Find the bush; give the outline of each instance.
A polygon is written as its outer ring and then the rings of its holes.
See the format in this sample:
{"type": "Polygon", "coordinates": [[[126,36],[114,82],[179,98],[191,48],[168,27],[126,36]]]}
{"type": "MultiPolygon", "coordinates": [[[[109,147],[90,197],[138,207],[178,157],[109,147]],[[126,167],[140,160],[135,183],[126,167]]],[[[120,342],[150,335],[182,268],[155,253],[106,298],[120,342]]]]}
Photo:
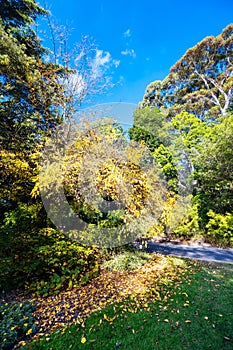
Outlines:
{"type": "Polygon", "coordinates": [[[79,284],[85,283],[91,278],[98,275],[99,269],[100,255],[97,250],[80,246],[75,241],[71,241],[58,230],[49,228],[42,229],[37,232],[27,233],[18,235],[12,245],[10,254],[2,258],[0,274],[0,288],[4,289],[8,286],[9,288],[16,287],[27,287],[28,291],[46,295],[53,293],[57,293],[61,290],[72,287],[79,284]]]}
{"type": "Polygon", "coordinates": [[[9,304],[7,303],[0,305],[0,349],[10,349],[18,341],[30,335],[35,333],[36,329],[36,325],[34,323],[33,311],[34,309],[33,305],[29,302],[22,303],[15,303],[9,304]]]}
{"type": "MultiPolygon", "coordinates": [[[[40,294],[48,294],[49,292],[58,293],[59,290],[73,287],[73,286],[86,283],[90,279],[97,276],[99,272],[99,268],[100,256],[96,250],[89,248],[80,246],[75,242],[63,238],[63,240],[59,240],[53,243],[38,247],[37,251],[35,253],[39,263],[37,267],[37,272],[40,278],[39,280],[30,284],[30,289],[35,291],[40,294]]],[[[43,231],[48,231],[48,229],[43,231]]]]}
{"type": "Polygon", "coordinates": [[[46,225],[46,218],[44,213],[44,209],[42,203],[38,202],[30,205],[23,203],[19,203],[17,207],[13,210],[4,213],[4,219],[0,226],[0,254],[1,258],[9,257],[15,253],[23,253],[28,250],[28,239],[24,240],[28,233],[31,237],[34,230],[38,231],[38,230],[46,225]]]}
{"type": "Polygon", "coordinates": [[[199,222],[198,211],[197,205],[194,204],[188,208],[188,213],[174,229],[173,234],[174,237],[182,237],[185,239],[189,239],[198,235],[200,232],[199,222]]]}
{"type": "Polygon", "coordinates": [[[132,251],[128,251],[114,255],[111,259],[103,263],[104,268],[111,270],[117,271],[134,270],[139,268],[148,261],[151,257],[152,256],[147,253],[143,252],[136,251],[138,250],[134,250],[132,251]]]}
{"type": "Polygon", "coordinates": [[[232,247],[233,245],[233,214],[227,213],[224,215],[213,212],[215,211],[210,210],[207,214],[209,218],[209,220],[206,226],[207,229],[207,233],[206,240],[214,244],[225,247],[229,246],[232,247]]]}

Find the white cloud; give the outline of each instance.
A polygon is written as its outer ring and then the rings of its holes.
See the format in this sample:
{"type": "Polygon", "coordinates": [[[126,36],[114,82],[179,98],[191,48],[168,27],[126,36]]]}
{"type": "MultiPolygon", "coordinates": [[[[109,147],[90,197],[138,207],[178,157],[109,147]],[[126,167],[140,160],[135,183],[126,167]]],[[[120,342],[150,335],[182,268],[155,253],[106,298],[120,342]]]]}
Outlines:
{"type": "Polygon", "coordinates": [[[110,64],[111,60],[111,56],[109,52],[103,52],[103,50],[98,50],[97,48],[96,53],[91,65],[92,70],[92,74],[93,78],[96,78],[100,76],[102,71],[101,68],[110,64]]]}
{"type": "Polygon", "coordinates": [[[113,63],[116,68],[119,66],[121,61],[119,60],[113,60],[113,63]]]}
{"type": "Polygon", "coordinates": [[[105,52],[104,54],[103,50],[98,50],[97,48],[96,53],[96,55],[94,61],[95,65],[98,67],[102,66],[110,62],[111,58],[111,56],[109,52],[105,52]]]}
{"type": "Polygon", "coordinates": [[[75,73],[70,73],[68,77],[65,82],[69,90],[73,92],[71,93],[77,96],[82,95],[86,88],[86,83],[82,75],[77,72],[75,73]]]}
{"type": "Polygon", "coordinates": [[[136,54],[134,49],[127,49],[122,51],[121,50],[121,54],[127,56],[128,55],[134,58],[136,58],[136,54]]]}
{"type": "Polygon", "coordinates": [[[116,68],[119,66],[120,62],[120,60],[116,60],[112,59],[111,55],[109,52],[105,52],[102,50],[98,50],[98,48],[95,52],[95,56],[91,64],[92,76],[94,78],[100,77],[102,74],[103,70],[107,69],[112,65],[116,66],[114,67],[116,68]]]}
{"type": "Polygon", "coordinates": [[[131,31],[132,30],[128,29],[123,33],[124,38],[125,36],[126,38],[131,36],[131,31]]]}

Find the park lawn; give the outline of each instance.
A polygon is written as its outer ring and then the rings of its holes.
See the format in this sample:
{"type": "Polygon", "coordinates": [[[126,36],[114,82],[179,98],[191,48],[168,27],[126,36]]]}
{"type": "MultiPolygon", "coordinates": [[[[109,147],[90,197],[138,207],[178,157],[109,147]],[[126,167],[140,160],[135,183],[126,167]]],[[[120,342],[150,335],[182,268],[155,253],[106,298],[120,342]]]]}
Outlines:
{"type": "Polygon", "coordinates": [[[176,280],[170,283],[161,283],[161,292],[158,299],[158,294],[149,293],[151,297],[141,296],[140,300],[129,297],[123,301],[108,306],[103,309],[93,313],[85,320],[49,334],[38,340],[21,347],[25,350],[38,349],[61,350],[65,349],[102,350],[118,349],[122,350],[183,349],[193,349],[197,350],[214,349],[218,350],[233,349],[233,264],[199,263],[186,260],[185,274],[179,273],[179,281],[176,280]],[[190,273],[187,272],[187,264],[190,268],[190,273]]]}

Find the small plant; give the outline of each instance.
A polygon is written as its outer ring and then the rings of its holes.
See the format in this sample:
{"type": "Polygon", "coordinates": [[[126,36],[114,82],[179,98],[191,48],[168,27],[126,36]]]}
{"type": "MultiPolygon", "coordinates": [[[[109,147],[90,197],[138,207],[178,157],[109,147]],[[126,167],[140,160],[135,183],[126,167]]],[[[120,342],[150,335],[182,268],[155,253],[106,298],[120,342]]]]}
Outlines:
{"type": "Polygon", "coordinates": [[[111,270],[120,271],[130,270],[134,270],[139,268],[148,261],[152,257],[148,253],[136,251],[128,251],[114,255],[111,259],[103,263],[104,268],[111,270]]]}
{"type": "Polygon", "coordinates": [[[226,215],[219,214],[214,212],[215,211],[210,210],[207,214],[209,218],[209,222],[206,226],[207,230],[207,235],[206,239],[212,243],[217,244],[221,246],[233,246],[233,215],[229,213],[226,213],[226,215]]]}
{"type": "Polygon", "coordinates": [[[35,333],[36,329],[36,324],[35,326],[34,321],[33,312],[34,308],[31,302],[26,302],[22,303],[14,303],[10,304],[6,303],[0,305],[0,349],[8,349],[12,347],[15,343],[35,333]]]}

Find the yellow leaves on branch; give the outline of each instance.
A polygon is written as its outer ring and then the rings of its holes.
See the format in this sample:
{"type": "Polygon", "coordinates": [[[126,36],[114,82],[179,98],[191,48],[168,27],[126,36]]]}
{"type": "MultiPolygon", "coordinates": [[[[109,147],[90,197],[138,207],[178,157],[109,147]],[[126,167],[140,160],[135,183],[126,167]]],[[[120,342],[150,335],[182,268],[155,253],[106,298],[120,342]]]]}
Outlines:
{"type": "Polygon", "coordinates": [[[62,162],[62,171],[56,169],[55,154],[54,161],[50,166],[46,167],[46,171],[43,175],[43,187],[49,187],[52,178],[59,178],[59,185],[62,181],[66,194],[72,197],[74,205],[79,205],[80,200],[84,198],[95,206],[93,200],[99,200],[100,197],[105,200],[112,201],[117,201],[118,205],[128,213],[138,217],[146,202],[148,202],[148,195],[150,191],[148,180],[140,165],[140,160],[143,154],[142,147],[136,148],[127,143],[123,136],[118,133],[113,126],[106,125],[107,132],[104,128],[102,124],[100,128],[94,128],[89,125],[85,131],[81,130],[77,130],[77,137],[75,137],[71,145],[67,148],[63,159],[58,159],[57,163],[62,162]],[[91,197],[84,197],[86,195],[91,197]]]}
{"type": "Polygon", "coordinates": [[[21,194],[25,193],[25,184],[31,183],[33,176],[33,168],[29,165],[29,161],[25,159],[24,155],[19,152],[15,153],[8,151],[2,150],[0,153],[0,177],[3,184],[5,180],[9,183],[9,178],[12,185],[11,187],[7,186],[1,186],[0,197],[6,197],[10,198],[14,200],[20,196],[21,194]]]}

